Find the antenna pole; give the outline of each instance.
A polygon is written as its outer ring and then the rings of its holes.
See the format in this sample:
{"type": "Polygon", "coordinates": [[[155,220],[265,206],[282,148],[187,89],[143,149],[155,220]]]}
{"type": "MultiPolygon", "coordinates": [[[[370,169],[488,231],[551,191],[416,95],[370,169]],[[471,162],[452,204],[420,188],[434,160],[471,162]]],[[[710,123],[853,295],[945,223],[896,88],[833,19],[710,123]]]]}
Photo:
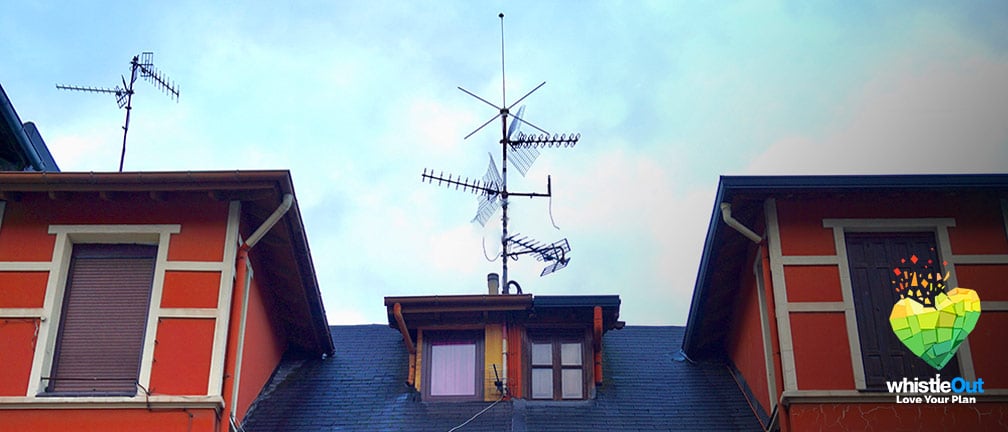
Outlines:
{"type": "Polygon", "coordinates": [[[508,284],[508,261],[509,257],[508,244],[508,203],[507,180],[507,118],[508,112],[506,100],[506,90],[504,44],[504,14],[500,12],[499,16],[501,24],[501,53],[502,75],[502,104],[500,110],[500,115],[502,122],[502,137],[501,141],[502,149],[502,235],[501,239],[502,251],[502,287],[504,293],[508,293],[509,289],[508,284]]]}
{"type": "Polygon", "coordinates": [[[545,84],[541,83],[509,106],[506,97],[504,22],[504,13],[499,13],[501,29],[501,55],[502,101],[501,107],[459,86],[461,91],[496,109],[496,113],[463,139],[468,138],[493,123],[496,116],[501,118],[501,171],[497,169],[492,155],[485,175],[479,180],[440,174],[425,169],[420,180],[477,194],[479,201],[477,213],[473,220],[484,226],[498,208],[502,209],[501,243],[502,271],[502,294],[509,294],[509,282],[508,261],[522,255],[531,254],[539,261],[549,263],[539,276],[544,276],[566,267],[570,259],[568,255],[571,249],[566,238],[548,245],[514,234],[509,234],[509,200],[512,195],[519,197],[552,197],[551,180],[547,177],[547,193],[526,192],[509,193],[507,182],[509,152],[512,163],[523,177],[539,154],[538,148],[555,147],[574,147],[581,134],[551,134],[523,119],[524,106],[520,106],[516,114],[511,114],[509,110],[526,98],[545,84]],[[523,123],[539,131],[541,135],[518,132],[518,126],[523,123]]]}
{"type": "Polygon", "coordinates": [[[126,148],[127,137],[131,110],[131,101],[133,93],[133,89],[136,78],[136,74],[138,66],[138,57],[134,56],[131,62],[131,80],[127,89],[126,90],[127,99],[125,108],[126,110],[126,115],[123,130],[124,130],[122,147],[119,168],[119,172],[123,171],[126,148]]]}

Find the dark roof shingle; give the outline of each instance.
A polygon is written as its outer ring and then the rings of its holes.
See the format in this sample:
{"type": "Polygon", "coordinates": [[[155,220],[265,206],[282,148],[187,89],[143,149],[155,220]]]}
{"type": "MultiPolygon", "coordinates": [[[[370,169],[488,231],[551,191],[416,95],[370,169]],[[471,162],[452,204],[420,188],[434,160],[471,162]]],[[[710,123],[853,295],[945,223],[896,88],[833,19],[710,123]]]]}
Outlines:
{"type": "MultiPolygon", "coordinates": [[[[681,347],[683,327],[646,327],[628,326],[622,330],[608,332],[604,339],[604,380],[593,400],[572,402],[506,401],[498,403],[459,431],[471,431],[702,430],[755,430],[761,428],[724,364],[676,362],[672,357],[681,347]]],[[[407,355],[399,333],[385,325],[332,326],[331,335],[337,348],[335,355],[326,359],[286,357],[246,417],[245,431],[446,431],[462,423],[491,404],[486,402],[456,403],[430,403],[420,401],[419,395],[405,385],[407,355]]]]}

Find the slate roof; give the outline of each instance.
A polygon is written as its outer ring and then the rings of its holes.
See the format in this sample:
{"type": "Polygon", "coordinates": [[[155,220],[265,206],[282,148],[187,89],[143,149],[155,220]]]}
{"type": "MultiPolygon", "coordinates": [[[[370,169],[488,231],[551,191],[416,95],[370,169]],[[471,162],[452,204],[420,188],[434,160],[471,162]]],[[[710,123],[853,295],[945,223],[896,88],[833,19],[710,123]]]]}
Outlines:
{"type": "MultiPolygon", "coordinates": [[[[498,403],[458,431],[563,431],[760,430],[760,425],[725,365],[716,363],[691,363],[672,359],[682,344],[684,327],[629,327],[608,332],[604,337],[604,380],[593,401],[553,402],[516,400],[498,403]]],[[[385,325],[330,327],[336,353],[327,359],[286,356],[244,420],[245,431],[446,431],[462,423],[492,403],[486,402],[458,403],[422,403],[418,394],[405,385],[407,355],[399,333],[385,325]]]]}

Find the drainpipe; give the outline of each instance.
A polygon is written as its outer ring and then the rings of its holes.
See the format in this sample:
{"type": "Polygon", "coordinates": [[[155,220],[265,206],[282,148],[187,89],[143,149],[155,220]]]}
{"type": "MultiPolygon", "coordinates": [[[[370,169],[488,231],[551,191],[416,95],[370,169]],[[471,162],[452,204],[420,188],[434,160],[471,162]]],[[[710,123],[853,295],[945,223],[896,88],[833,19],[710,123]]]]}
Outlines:
{"type": "Polygon", "coordinates": [[[232,384],[230,419],[236,421],[238,395],[246,327],[249,292],[251,280],[250,265],[248,258],[248,251],[257,244],[290,208],[293,203],[294,196],[288,193],[284,195],[281,203],[267,219],[243,242],[238,251],[236,276],[235,281],[243,285],[242,302],[239,326],[239,332],[236,347],[235,363],[232,384]]]}
{"type": "Polygon", "coordinates": [[[502,397],[508,395],[508,337],[507,318],[505,317],[502,325],[502,397]]]}
{"type": "Polygon", "coordinates": [[[412,340],[402,314],[402,308],[400,303],[395,303],[393,307],[393,314],[396,321],[403,336],[403,340],[409,354],[409,369],[407,379],[407,384],[412,387],[414,386],[416,365],[416,350],[415,345],[412,340]]]}
{"type": "Polygon", "coordinates": [[[722,218],[725,223],[742,234],[753,242],[758,244],[762,241],[762,237],[732,217],[731,213],[732,205],[729,203],[721,203],[720,206],[722,218]]]}
{"type": "Polygon", "coordinates": [[[594,307],[593,328],[593,340],[595,383],[599,386],[602,382],[602,368],[601,345],[603,321],[602,314],[602,309],[599,305],[594,307]]]}

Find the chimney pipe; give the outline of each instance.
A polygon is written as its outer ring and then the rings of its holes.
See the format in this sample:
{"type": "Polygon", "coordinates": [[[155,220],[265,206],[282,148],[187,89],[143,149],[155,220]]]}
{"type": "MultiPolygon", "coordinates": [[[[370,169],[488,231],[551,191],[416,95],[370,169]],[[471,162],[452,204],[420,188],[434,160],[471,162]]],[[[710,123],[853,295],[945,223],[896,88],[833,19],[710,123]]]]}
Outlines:
{"type": "Polygon", "coordinates": [[[499,275],[496,273],[490,273],[487,275],[487,279],[488,295],[497,295],[499,292],[499,275]]]}

